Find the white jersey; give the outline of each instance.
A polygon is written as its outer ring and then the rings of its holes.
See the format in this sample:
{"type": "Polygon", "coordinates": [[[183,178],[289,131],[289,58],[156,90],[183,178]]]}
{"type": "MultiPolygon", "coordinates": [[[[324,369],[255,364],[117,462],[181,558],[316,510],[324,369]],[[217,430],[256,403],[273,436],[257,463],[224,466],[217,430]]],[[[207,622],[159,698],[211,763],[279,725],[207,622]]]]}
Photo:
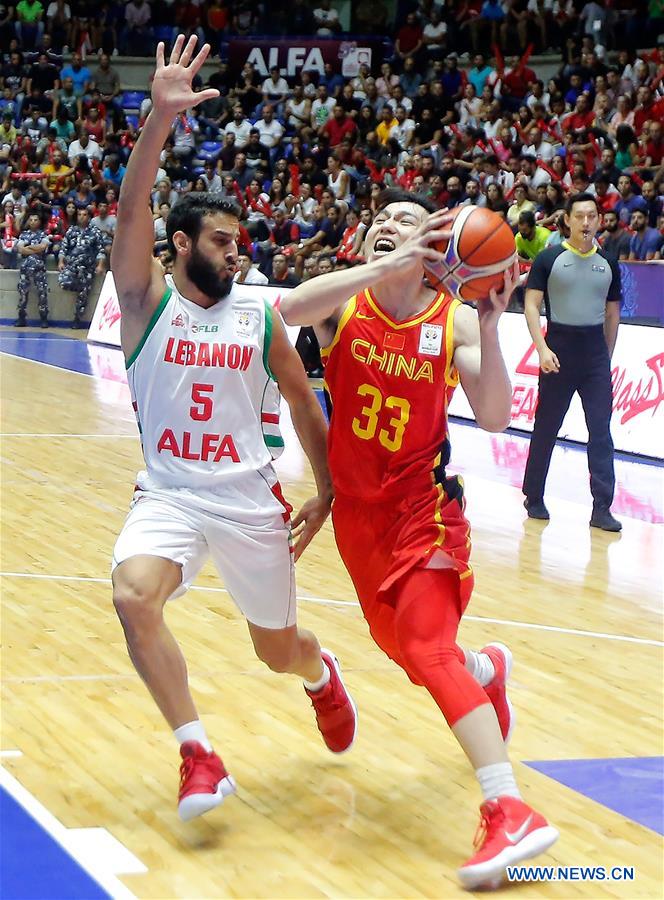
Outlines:
{"type": "Polygon", "coordinates": [[[185,488],[216,492],[232,477],[263,469],[282,452],[284,444],[279,429],[279,389],[268,367],[273,311],[269,304],[235,282],[230,294],[208,310],[186,299],[178,291],[171,276],[166,276],[167,288],[139,344],[127,363],[128,382],[139,428],[147,472],[139,474],[139,483],[152,489],[185,488]]]}

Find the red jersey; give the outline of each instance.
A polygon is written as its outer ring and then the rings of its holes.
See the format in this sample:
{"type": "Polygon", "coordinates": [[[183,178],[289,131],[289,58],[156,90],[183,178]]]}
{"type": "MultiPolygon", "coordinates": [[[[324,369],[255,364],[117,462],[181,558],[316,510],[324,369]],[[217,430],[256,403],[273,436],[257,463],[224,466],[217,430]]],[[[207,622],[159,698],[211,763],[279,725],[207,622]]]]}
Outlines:
{"type": "Polygon", "coordinates": [[[403,322],[393,321],[376,301],[371,289],[367,288],[350,299],[340,320],[332,343],[321,351],[325,367],[325,384],[331,397],[333,408],[328,439],[330,468],[336,493],[374,501],[403,494],[406,481],[417,484],[426,489],[439,480],[449,459],[447,408],[459,377],[453,365],[453,315],[460,302],[443,293],[439,293],[427,309],[403,322]]]}

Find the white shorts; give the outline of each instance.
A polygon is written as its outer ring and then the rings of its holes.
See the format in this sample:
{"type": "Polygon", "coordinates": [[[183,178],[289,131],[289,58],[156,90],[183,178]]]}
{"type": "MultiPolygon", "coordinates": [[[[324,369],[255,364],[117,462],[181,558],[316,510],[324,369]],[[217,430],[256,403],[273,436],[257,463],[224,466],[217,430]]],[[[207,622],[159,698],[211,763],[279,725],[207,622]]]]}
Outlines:
{"type": "Polygon", "coordinates": [[[185,593],[210,555],[217,570],[236,605],[248,621],[260,627],[278,630],[296,623],[296,594],[290,526],[290,508],[283,499],[279,482],[270,466],[258,472],[252,472],[224,486],[224,496],[185,489],[151,488],[145,473],[140,473],[130,511],[114,548],[112,569],[135,555],[153,555],[171,560],[182,567],[182,583],[169,599],[173,599],[185,593]]]}

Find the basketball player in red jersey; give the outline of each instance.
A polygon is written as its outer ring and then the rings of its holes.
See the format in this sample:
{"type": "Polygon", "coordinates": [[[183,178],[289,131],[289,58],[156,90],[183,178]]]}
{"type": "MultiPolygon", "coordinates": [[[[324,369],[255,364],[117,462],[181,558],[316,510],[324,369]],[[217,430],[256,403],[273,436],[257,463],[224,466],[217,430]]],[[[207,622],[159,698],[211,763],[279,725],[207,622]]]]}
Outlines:
{"type": "Polygon", "coordinates": [[[176,737],[182,759],[178,809],[184,821],[218,806],[236,788],[218,755],[214,753],[189,691],[185,660],[162,615],[166,601],[184,592],[210,554],[247,624],[257,656],[275,671],[299,675],[315,709],[318,726],[330,751],[343,752],[355,738],[356,714],[333,654],[321,648],[315,635],[296,626],[294,562],[324,522],[331,504],[331,487],[326,455],[326,422],[280,319],[260,295],[233,281],[237,265],[238,210],[232,203],[203,192],[184,195],[174,206],[167,230],[169,249],[175,258],[172,276],[166,275],[152,253],[154,235],[149,203],[162,149],[177,113],[219,94],[215,89],[194,93],[191,82],[209,54],[209,44],[194,56],[197,40],[179,35],[167,65],[160,42],[152,88],[153,106],[129,160],[120,195],[112,265],[122,313],[121,341],[126,360],[129,385],[141,435],[145,469],[137,478],[134,500],[113,553],[113,601],[124,630],[130,657],[176,737]],[[312,466],[318,491],[292,521],[271,461],[283,442],[278,433],[279,390],[290,405],[294,426],[312,466]]]}
{"type": "Polygon", "coordinates": [[[481,813],[484,834],[476,853],[458,870],[462,883],[468,888],[497,886],[507,866],[542,852],[555,841],[559,833],[521,799],[505,747],[514,719],[504,686],[511,667],[511,653],[501,644],[490,644],[480,652],[461,649],[456,642],[459,623],[472,593],[473,575],[469,564],[470,536],[460,479],[446,474],[450,453],[446,412],[453,390],[460,381],[482,429],[501,432],[509,423],[511,388],[498,340],[497,324],[515,284],[517,272],[506,272],[504,290],[477,303],[477,310],[427,286],[426,270],[435,278],[442,259],[434,244],[449,239],[449,217],[426,200],[399,190],[386,190],[364,243],[367,265],[319,277],[296,288],[282,300],[281,310],[287,324],[315,326],[326,367],[325,381],[332,400],[328,453],[335,494],[332,516],[338,549],[353,581],[374,640],[418,685],[424,685],[435,700],[474,768],[484,796],[481,813]]]}

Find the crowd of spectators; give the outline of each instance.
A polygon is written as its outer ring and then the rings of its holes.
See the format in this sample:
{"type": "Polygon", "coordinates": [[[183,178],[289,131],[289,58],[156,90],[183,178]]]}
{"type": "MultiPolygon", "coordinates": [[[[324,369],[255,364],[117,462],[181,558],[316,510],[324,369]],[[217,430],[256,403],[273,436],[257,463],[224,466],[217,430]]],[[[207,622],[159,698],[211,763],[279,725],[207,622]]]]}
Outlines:
{"type": "Polygon", "coordinates": [[[344,16],[331,0],[294,0],[287,4],[276,4],[261,0],[111,0],[94,4],[79,0],[16,0],[0,4],[0,45],[6,48],[15,37],[23,50],[34,49],[47,34],[55,52],[76,50],[84,54],[102,51],[112,54],[153,55],[156,40],[170,41],[180,31],[210,42],[214,53],[220,53],[223,42],[233,36],[265,35],[334,37],[348,34],[394,36],[396,59],[438,57],[450,49],[471,53],[496,43],[504,50],[534,42],[537,52],[563,48],[566,41],[583,33],[609,49],[647,45],[654,29],[659,28],[663,17],[661,0],[513,0],[354,0],[344,16]]]}
{"type": "MultiPolygon", "coordinates": [[[[165,228],[170,210],[184,191],[207,190],[236,199],[243,210],[239,281],[291,286],[330,269],[363,263],[362,245],[381,187],[395,185],[424,194],[441,206],[483,205],[503,216],[516,233],[519,257],[530,262],[546,245],[566,238],[562,210],[569,192],[591,191],[604,217],[599,242],[621,259],[661,259],[663,242],[664,48],[655,44],[663,22],[661,3],[634,4],[623,14],[620,3],[528,0],[499,3],[420,3],[401,3],[392,53],[346,78],[329,62],[324,72],[304,71],[289,79],[275,66],[265,78],[250,63],[235,73],[221,57],[207,80],[221,95],[177,116],[164,151],[152,194],[156,255],[170,268],[165,228]],[[531,59],[533,50],[553,47],[560,57],[555,77],[541,80],[531,59]],[[650,51],[615,48],[617,24],[626,35],[649,29],[650,51]]],[[[157,28],[167,16],[169,29],[198,30],[218,47],[223,35],[280,28],[277,15],[266,28],[266,4],[249,1],[99,3],[89,18],[89,4],[22,2],[0,5],[2,59],[0,108],[1,254],[3,267],[21,267],[22,299],[32,278],[39,290],[38,268],[54,255],[63,287],[76,293],[75,323],[81,322],[94,272],[104,268],[113,239],[118,195],[128,158],[151,104],[146,90],[129,112],[116,51],[152,50],[157,28]]],[[[339,35],[339,17],[329,0],[294,0],[288,8],[291,32],[339,35]]],[[[358,3],[354,14],[371,7],[377,16],[383,3],[358,3]]],[[[25,322],[24,302],[17,321],[25,322]]]]}

